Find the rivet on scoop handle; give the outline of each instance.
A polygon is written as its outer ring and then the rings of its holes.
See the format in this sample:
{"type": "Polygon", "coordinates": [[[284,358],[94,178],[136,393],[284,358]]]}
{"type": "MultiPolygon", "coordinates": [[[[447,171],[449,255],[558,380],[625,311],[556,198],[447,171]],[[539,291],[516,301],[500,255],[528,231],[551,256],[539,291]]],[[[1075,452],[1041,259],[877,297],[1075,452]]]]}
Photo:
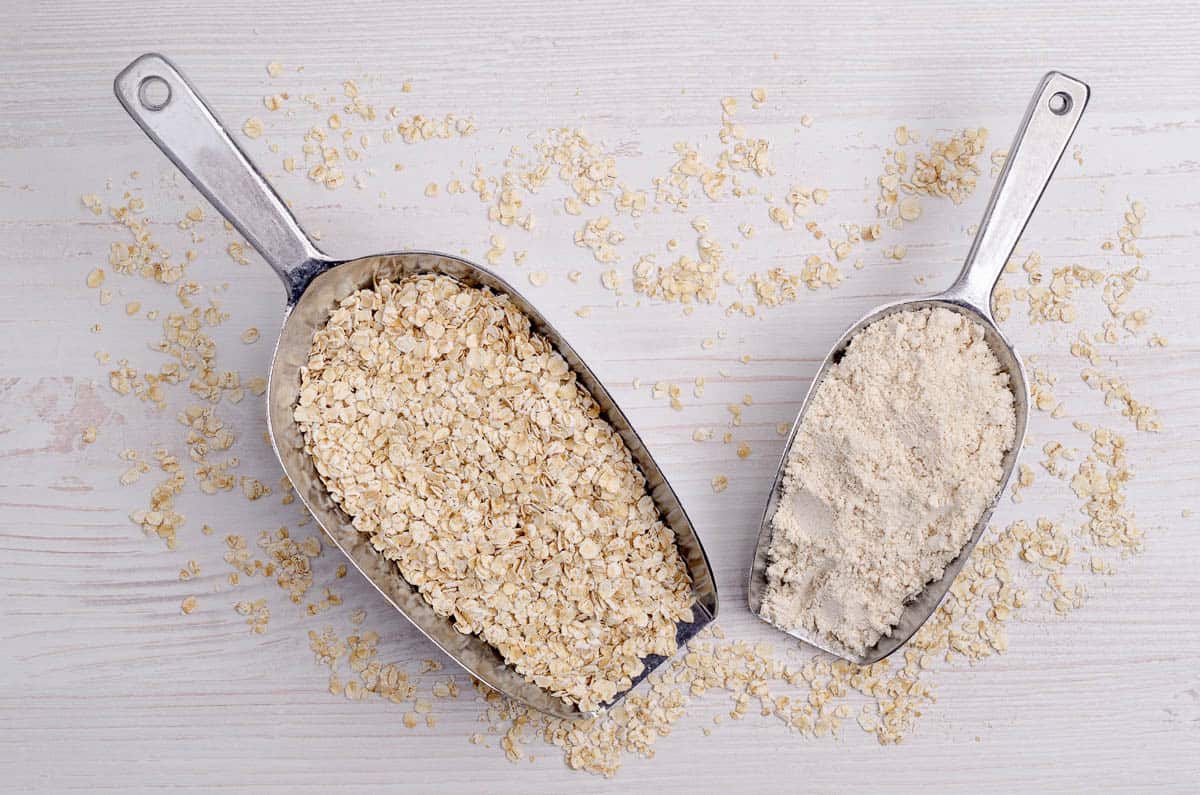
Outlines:
{"type": "Polygon", "coordinates": [[[131,63],[114,79],[114,92],[125,109],[162,151],[224,217],[229,220],[280,276],[288,293],[288,305],[293,304],[312,277],[328,259],[311,242],[276,192],[241,150],[213,112],[171,61],[156,53],[146,53],[131,63]]]}
{"type": "Polygon", "coordinates": [[[956,280],[942,297],[960,300],[973,306],[991,319],[990,295],[1070,141],[1089,100],[1090,90],[1086,84],[1059,72],[1046,74],[1025,113],[987,206],[963,268],[956,280]]]}

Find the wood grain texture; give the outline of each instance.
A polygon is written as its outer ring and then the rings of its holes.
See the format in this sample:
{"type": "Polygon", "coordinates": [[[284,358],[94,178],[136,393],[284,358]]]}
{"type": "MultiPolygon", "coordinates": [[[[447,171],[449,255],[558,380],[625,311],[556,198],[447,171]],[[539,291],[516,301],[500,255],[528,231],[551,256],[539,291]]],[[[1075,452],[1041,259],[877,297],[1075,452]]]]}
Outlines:
{"type": "MultiPolygon", "coordinates": [[[[1200,772],[1200,636],[1194,631],[1200,581],[1196,522],[1181,513],[1200,504],[1200,452],[1197,186],[1200,133],[1200,12],[1186,3],[920,3],[906,9],[865,2],[705,4],[411,3],[21,2],[8,2],[0,46],[0,329],[5,340],[0,425],[0,779],[11,789],[410,791],[952,790],[1193,789],[1200,772]],[[156,237],[177,250],[189,243],[175,221],[200,200],[116,105],[110,80],[132,57],[151,49],[172,56],[232,127],[254,113],[270,122],[267,136],[246,146],[333,254],[426,246],[481,257],[494,228],[475,196],[424,198],[425,183],[467,177],[477,162],[496,174],[507,153],[551,126],[580,126],[617,153],[623,182],[644,187],[669,167],[673,142],[687,139],[714,151],[722,95],[741,99],[740,120],[771,141],[777,174],[756,184],[781,197],[791,183],[826,186],[832,199],[812,216],[826,227],[869,220],[884,151],[898,123],[928,132],[985,124],[993,132],[989,150],[1005,145],[1040,74],[1053,66],[1091,82],[1095,97],[1076,139],[1084,162],[1064,161],[1021,245],[1052,264],[1121,265],[1100,243],[1114,237],[1131,198],[1149,208],[1141,247],[1152,279],[1137,286],[1130,305],[1150,307],[1168,348],[1148,349],[1143,336],[1114,347],[1103,367],[1129,381],[1135,397],[1159,408],[1166,431],[1140,434],[1082,383],[1068,347],[1074,328],[1008,322],[1020,349],[1060,376],[1056,392],[1074,417],[1126,432],[1136,473],[1128,498],[1148,536],[1147,549],[1108,578],[1088,578],[1089,602],[1065,620],[1035,609],[1012,629],[1012,652],[984,663],[937,671],[938,698],[903,745],[885,748],[851,727],[837,740],[809,741],[759,717],[701,732],[729,703],[717,695],[698,700],[650,760],[631,758],[613,782],[566,770],[557,749],[532,741],[533,763],[469,744],[481,707],[472,696],[437,704],[438,728],[405,730],[396,707],[333,697],[308,648],[307,631],[331,622],[344,634],[357,607],[382,631],[381,658],[415,666],[435,652],[359,581],[337,581],[346,604],[318,618],[305,618],[273,583],[259,578],[230,590],[221,536],[297,524],[303,513],[276,498],[201,497],[191,485],[179,502],[188,522],[173,553],[128,522],[155,480],[119,487],[119,450],[164,444],[183,453],[175,412],[192,401],[176,393],[165,413],[110,392],[97,349],[151,367],[156,323],[123,317],[126,300],[168,310],[173,291],[109,275],[115,301],[102,308],[83,280],[123,230],[81,208],[80,193],[144,195],[156,237]],[[481,131],[469,138],[379,149],[368,189],[330,192],[283,172],[270,141],[293,153],[319,114],[265,114],[269,60],[288,65],[287,86],[329,96],[354,77],[373,102],[411,112],[472,114],[481,131]],[[231,603],[263,597],[273,608],[268,633],[252,637],[231,603]],[[189,558],[201,562],[202,577],[185,584],[176,575],[189,558]],[[764,108],[750,111],[751,87],[769,90],[764,108]],[[197,594],[197,612],[180,616],[180,600],[197,594]],[[100,427],[97,444],[80,444],[85,426],[100,427]]],[[[580,220],[557,211],[566,190],[552,182],[533,202],[538,228],[504,233],[552,278],[538,290],[507,260],[503,267],[566,335],[619,399],[686,504],[714,562],[722,598],[721,624],[731,637],[784,643],[745,610],[745,576],[761,511],[782,444],[775,425],[790,420],[828,343],[871,305],[945,285],[962,259],[991,184],[985,168],[979,191],[963,205],[926,201],[924,217],[883,241],[909,248],[902,264],[886,264],[875,246],[842,285],[747,321],[704,306],[687,318],[674,308],[621,306],[597,283],[601,267],[570,239],[580,220]],[[737,436],[754,448],[745,462],[727,445],[691,441],[695,426],[725,427],[728,403],[755,396],[737,436]],[[704,376],[709,387],[678,413],[631,384],[704,376]],[[730,489],[713,495],[709,480],[726,473],[730,489]],[[730,334],[709,351],[700,345],[721,328],[730,334]],[[579,286],[564,278],[574,268],[588,274],[579,286]]],[[[674,236],[690,251],[692,216],[708,216],[739,272],[798,265],[823,244],[773,226],[761,199],[696,203],[692,212],[623,217],[622,269],[674,236]],[[742,220],[760,231],[733,250],[742,220]]],[[[232,284],[218,298],[232,319],[218,330],[220,367],[265,374],[283,295],[269,268],[236,265],[222,252],[229,238],[209,209],[192,276],[205,285],[232,284]],[[243,346],[237,334],[253,324],[264,340],[243,346]]],[[[240,470],[274,486],[279,468],[259,436],[265,424],[258,399],[221,407],[239,433],[240,470]]],[[[1004,500],[996,521],[1036,515],[1079,521],[1068,487],[1043,474],[1019,506],[1004,500]]],[[[1026,462],[1034,465],[1049,438],[1084,448],[1086,435],[1036,412],[1026,462]]],[[[333,582],[337,560],[328,552],[315,562],[318,586],[333,582]]],[[[1080,297],[1086,328],[1104,317],[1097,294],[1080,297]]]]}

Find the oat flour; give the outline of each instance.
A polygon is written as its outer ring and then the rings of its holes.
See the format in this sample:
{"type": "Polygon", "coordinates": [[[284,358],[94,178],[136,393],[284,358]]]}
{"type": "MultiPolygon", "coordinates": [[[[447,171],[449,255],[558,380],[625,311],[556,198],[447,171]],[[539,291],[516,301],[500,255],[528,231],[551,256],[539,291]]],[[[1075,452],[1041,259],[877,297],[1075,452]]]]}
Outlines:
{"type": "Polygon", "coordinates": [[[868,326],[853,338],[843,359],[829,370],[807,410],[788,457],[782,498],[772,521],[768,586],[762,607],[763,616],[781,627],[818,633],[847,650],[861,655],[896,625],[905,603],[940,575],[965,544],[984,509],[1000,488],[1003,455],[1014,444],[1015,412],[1008,376],[986,343],[982,326],[948,309],[936,308],[894,313],[868,326]]]}

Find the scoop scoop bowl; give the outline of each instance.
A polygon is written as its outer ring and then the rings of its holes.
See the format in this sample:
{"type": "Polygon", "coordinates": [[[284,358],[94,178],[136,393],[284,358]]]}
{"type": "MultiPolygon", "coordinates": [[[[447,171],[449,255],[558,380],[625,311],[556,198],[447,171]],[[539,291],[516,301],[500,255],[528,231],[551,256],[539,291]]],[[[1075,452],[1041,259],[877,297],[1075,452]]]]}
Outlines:
{"type": "Polygon", "coordinates": [[[974,527],[966,545],[946,567],[940,579],[927,584],[917,596],[905,605],[899,623],[863,655],[852,654],[820,635],[801,629],[786,632],[806,643],[860,665],[877,663],[903,646],[934,613],[983,534],[999,498],[1004,491],[1016,466],[1028,422],[1029,396],[1025,371],[1020,356],[995,322],[991,307],[991,292],[1036,207],[1079,122],[1091,94],[1088,85],[1058,72],[1050,72],[1042,79],[1025,114],[991,196],[963,269],[948,290],[928,298],[890,303],[873,310],[850,327],[836,343],[816,373],[788,437],[762,520],[749,578],[748,599],[751,611],[760,617],[766,586],[773,518],[781,498],[787,460],[806,411],[830,367],[840,361],[853,337],[867,326],[893,313],[938,306],[961,314],[985,328],[985,341],[1009,376],[1016,416],[1015,442],[1003,457],[1003,476],[996,493],[974,527]]]}
{"type": "Polygon", "coordinates": [[[496,691],[548,714],[560,717],[593,716],[614,705],[667,658],[657,655],[645,656],[643,672],[598,711],[585,712],[526,680],[505,662],[497,650],[480,637],[457,632],[449,618],[440,616],[351,523],[350,519],[331,497],[305,450],[302,434],[292,415],[300,389],[300,368],[306,364],[313,334],[322,327],[340,301],[355,291],[414,274],[433,273],[449,276],[469,287],[485,287],[506,297],[531,320],[532,328],[550,341],[600,407],[602,417],[618,432],[646,480],[646,487],[665,524],[671,529],[692,582],[693,621],[677,623],[676,634],[679,647],[714,620],[719,607],[715,579],[695,529],[663,473],[608,391],[557,330],[514,288],[493,273],[463,258],[429,251],[400,251],[342,260],[324,255],[308,238],[282,200],[229,135],[219,120],[179,70],[166,57],[150,52],[134,60],[114,79],[114,93],[130,116],[203,195],[254,246],[283,281],[287,295],[284,320],[271,365],[267,395],[268,430],[276,455],[301,500],[333,541],[393,607],[467,671],[496,691]]]}

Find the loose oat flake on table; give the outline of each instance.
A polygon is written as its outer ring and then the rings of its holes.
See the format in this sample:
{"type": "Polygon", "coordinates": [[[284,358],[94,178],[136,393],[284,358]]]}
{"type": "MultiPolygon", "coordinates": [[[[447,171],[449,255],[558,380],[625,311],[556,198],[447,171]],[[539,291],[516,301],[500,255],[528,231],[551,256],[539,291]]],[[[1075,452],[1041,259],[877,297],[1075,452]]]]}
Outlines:
{"type": "Polygon", "coordinates": [[[446,276],[421,275],[359,291],[342,301],[314,337],[294,415],[321,478],[353,523],[441,615],[451,617],[458,631],[479,634],[528,680],[590,711],[630,686],[647,654],[671,655],[676,649],[675,622],[691,620],[691,583],[670,529],[664,526],[631,455],[564,360],[510,301],[483,288],[469,288],[446,276]]]}

